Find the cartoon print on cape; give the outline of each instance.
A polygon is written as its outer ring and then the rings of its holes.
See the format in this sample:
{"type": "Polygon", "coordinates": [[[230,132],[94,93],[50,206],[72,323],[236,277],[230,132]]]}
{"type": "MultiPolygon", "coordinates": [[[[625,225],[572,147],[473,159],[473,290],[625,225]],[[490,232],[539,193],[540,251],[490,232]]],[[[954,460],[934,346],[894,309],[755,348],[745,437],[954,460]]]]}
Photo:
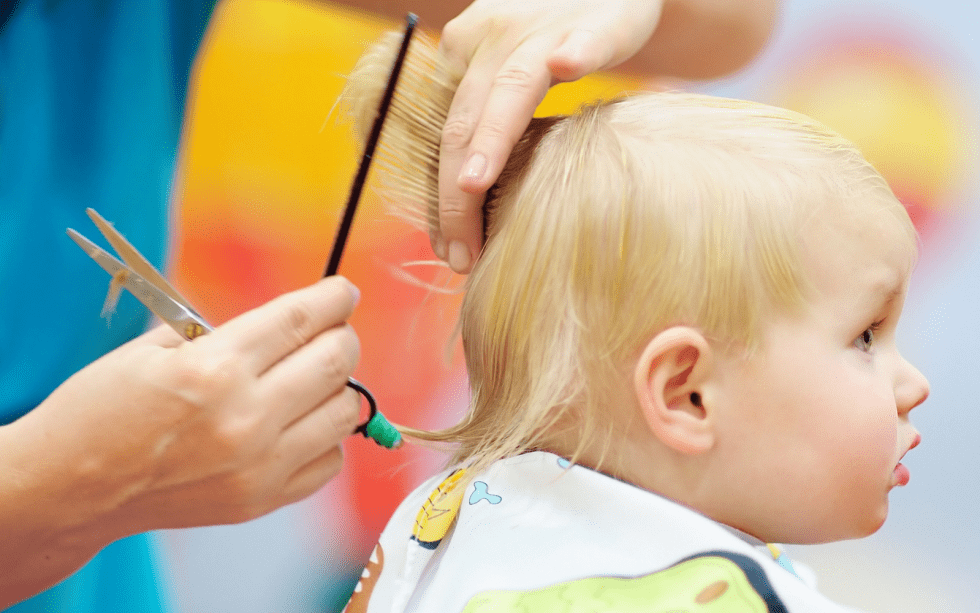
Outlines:
{"type": "Polygon", "coordinates": [[[348,603],[342,613],[366,613],[372,592],[381,574],[384,564],[384,552],[379,542],[375,547],[348,603]]]}
{"type": "MultiPolygon", "coordinates": [[[[430,494],[417,515],[411,539],[424,549],[434,550],[439,544],[448,532],[457,516],[465,494],[465,469],[457,469],[445,478],[430,494]]],[[[362,613],[366,611],[371,595],[383,569],[384,563],[384,554],[381,544],[377,544],[343,613],[362,613]]],[[[487,483],[477,480],[468,501],[471,506],[483,501],[493,505],[500,504],[502,497],[489,493],[487,483]]]]}
{"type": "Polygon", "coordinates": [[[416,518],[411,539],[417,541],[419,545],[427,549],[435,549],[448,532],[452,525],[458,513],[465,491],[465,469],[459,469],[454,471],[441,482],[432,492],[420,510],[416,518]]]}
{"type": "Polygon", "coordinates": [[[749,557],[729,552],[713,551],[690,557],[660,571],[637,577],[591,577],[564,582],[531,591],[489,591],[473,596],[461,613],[572,613],[576,611],[615,611],[619,613],[786,613],[787,609],[776,595],[761,566],[749,557]]]}
{"type": "MultiPolygon", "coordinates": [[[[578,611],[615,611],[619,613],[787,613],[787,609],[776,594],[760,564],[745,555],[719,550],[695,554],[659,571],[639,576],[595,576],[567,581],[531,590],[492,590],[477,594],[468,601],[461,613],[574,613],[578,611]]],[[[430,551],[436,549],[452,528],[464,499],[470,506],[485,502],[491,505],[501,504],[503,498],[490,492],[490,486],[484,481],[474,481],[472,494],[467,498],[466,469],[458,469],[447,476],[429,495],[416,516],[410,540],[430,551]]],[[[344,613],[366,613],[372,593],[384,567],[384,552],[378,543],[344,613]]],[[[567,470],[567,460],[558,464],[567,470]]],[[[772,549],[773,558],[782,553],[772,549]]]]}

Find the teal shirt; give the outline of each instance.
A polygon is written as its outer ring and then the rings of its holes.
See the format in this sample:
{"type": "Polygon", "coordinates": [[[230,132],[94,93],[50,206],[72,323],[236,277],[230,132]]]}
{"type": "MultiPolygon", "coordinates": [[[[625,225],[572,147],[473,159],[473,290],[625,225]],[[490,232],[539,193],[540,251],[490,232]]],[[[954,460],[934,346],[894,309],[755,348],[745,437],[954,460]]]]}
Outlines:
{"type": "MultiPolygon", "coordinates": [[[[164,260],[169,188],[173,176],[190,69],[214,5],[211,0],[0,0],[0,18],[9,14],[0,29],[0,348],[0,424],[10,423],[40,403],[55,387],[86,364],[142,332],[150,319],[147,312],[132,296],[124,296],[110,322],[99,317],[109,277],[64,234],[69,226],[94,239],[102,238],[83,212],[91,206],[109,220],[158,267],[164,260]]],[[[14,607],[13,611],[136,613],[163,610],[151,544],[145,535],[116,542],[75,575],[48,592],[14,607]]]]}

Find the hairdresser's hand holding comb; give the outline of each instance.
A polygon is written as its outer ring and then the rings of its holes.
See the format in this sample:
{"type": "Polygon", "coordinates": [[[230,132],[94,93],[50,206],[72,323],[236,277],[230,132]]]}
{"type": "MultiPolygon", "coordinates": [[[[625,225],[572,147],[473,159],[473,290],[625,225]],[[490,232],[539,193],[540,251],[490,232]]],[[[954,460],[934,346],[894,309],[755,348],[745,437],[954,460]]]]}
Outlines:
{"type": "Polygon", "coordinates": [[[444,27],[441,48],[464,76],[452,104],[443,133],[440,166],[440,228],[432,228],[432,249],[458,273],[469,272],[481,249],[483,238],[482,204],[486,191],[492,186],[548,89],[556,83],[576,80],[592,72],[619,66],[641,74],[697,79],[717,77],[739,69],[759,52],[774,26],[777,0],[750,2],[740,0],[550,0],[476,0],[444,27]]]}

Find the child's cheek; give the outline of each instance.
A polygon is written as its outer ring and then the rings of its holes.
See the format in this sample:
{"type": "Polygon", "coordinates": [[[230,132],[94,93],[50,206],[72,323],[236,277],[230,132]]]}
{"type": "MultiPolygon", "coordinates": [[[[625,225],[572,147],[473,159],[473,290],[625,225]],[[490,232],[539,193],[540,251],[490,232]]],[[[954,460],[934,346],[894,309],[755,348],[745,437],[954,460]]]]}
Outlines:
{"type": "Polygon", "coordinates": [[[863,477],[873,481],[866,485],[877,488],[879,480],[890,477],[897,461],[897,413],[892,399],[890,409],[888,399],[884,397],[872,397],[871,410],[856,413],[850,423],[843,426],[852,433],[846,437],[849,441],[849,448],[845,453],[853,459],[863,477]]]}

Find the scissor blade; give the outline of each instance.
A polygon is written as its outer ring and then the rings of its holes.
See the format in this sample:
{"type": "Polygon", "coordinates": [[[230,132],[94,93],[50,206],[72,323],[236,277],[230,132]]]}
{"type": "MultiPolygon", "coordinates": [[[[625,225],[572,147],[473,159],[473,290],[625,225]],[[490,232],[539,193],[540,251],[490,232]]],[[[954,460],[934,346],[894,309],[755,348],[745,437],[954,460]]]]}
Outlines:
{"type": "Polygon", "coordinates": [[[70,227],[66,232],[82,249],[88,255],[159,318],[189,340],[214,329],[196,313],[144,278],[125,264],[70,227]]]}
{"type": "Polygon", "coordinates": [[[123,237],[113,226],[93,209],[89,207],[86,212],[106,239],[130,269],[171,297],[175,301],[181,304],[192,312],[196,312],[193,306],[149,263],[144,256],[123,237]]]}
{"type": "Polygon", "coordinates": [[[130,268],[94,243],[73,229],[67,228],[67,234],[71,238],[81,247],[83,251],[99,264],[102,268],[112,276],[116,277],[121,271],[132,272],[130,268]]]}

